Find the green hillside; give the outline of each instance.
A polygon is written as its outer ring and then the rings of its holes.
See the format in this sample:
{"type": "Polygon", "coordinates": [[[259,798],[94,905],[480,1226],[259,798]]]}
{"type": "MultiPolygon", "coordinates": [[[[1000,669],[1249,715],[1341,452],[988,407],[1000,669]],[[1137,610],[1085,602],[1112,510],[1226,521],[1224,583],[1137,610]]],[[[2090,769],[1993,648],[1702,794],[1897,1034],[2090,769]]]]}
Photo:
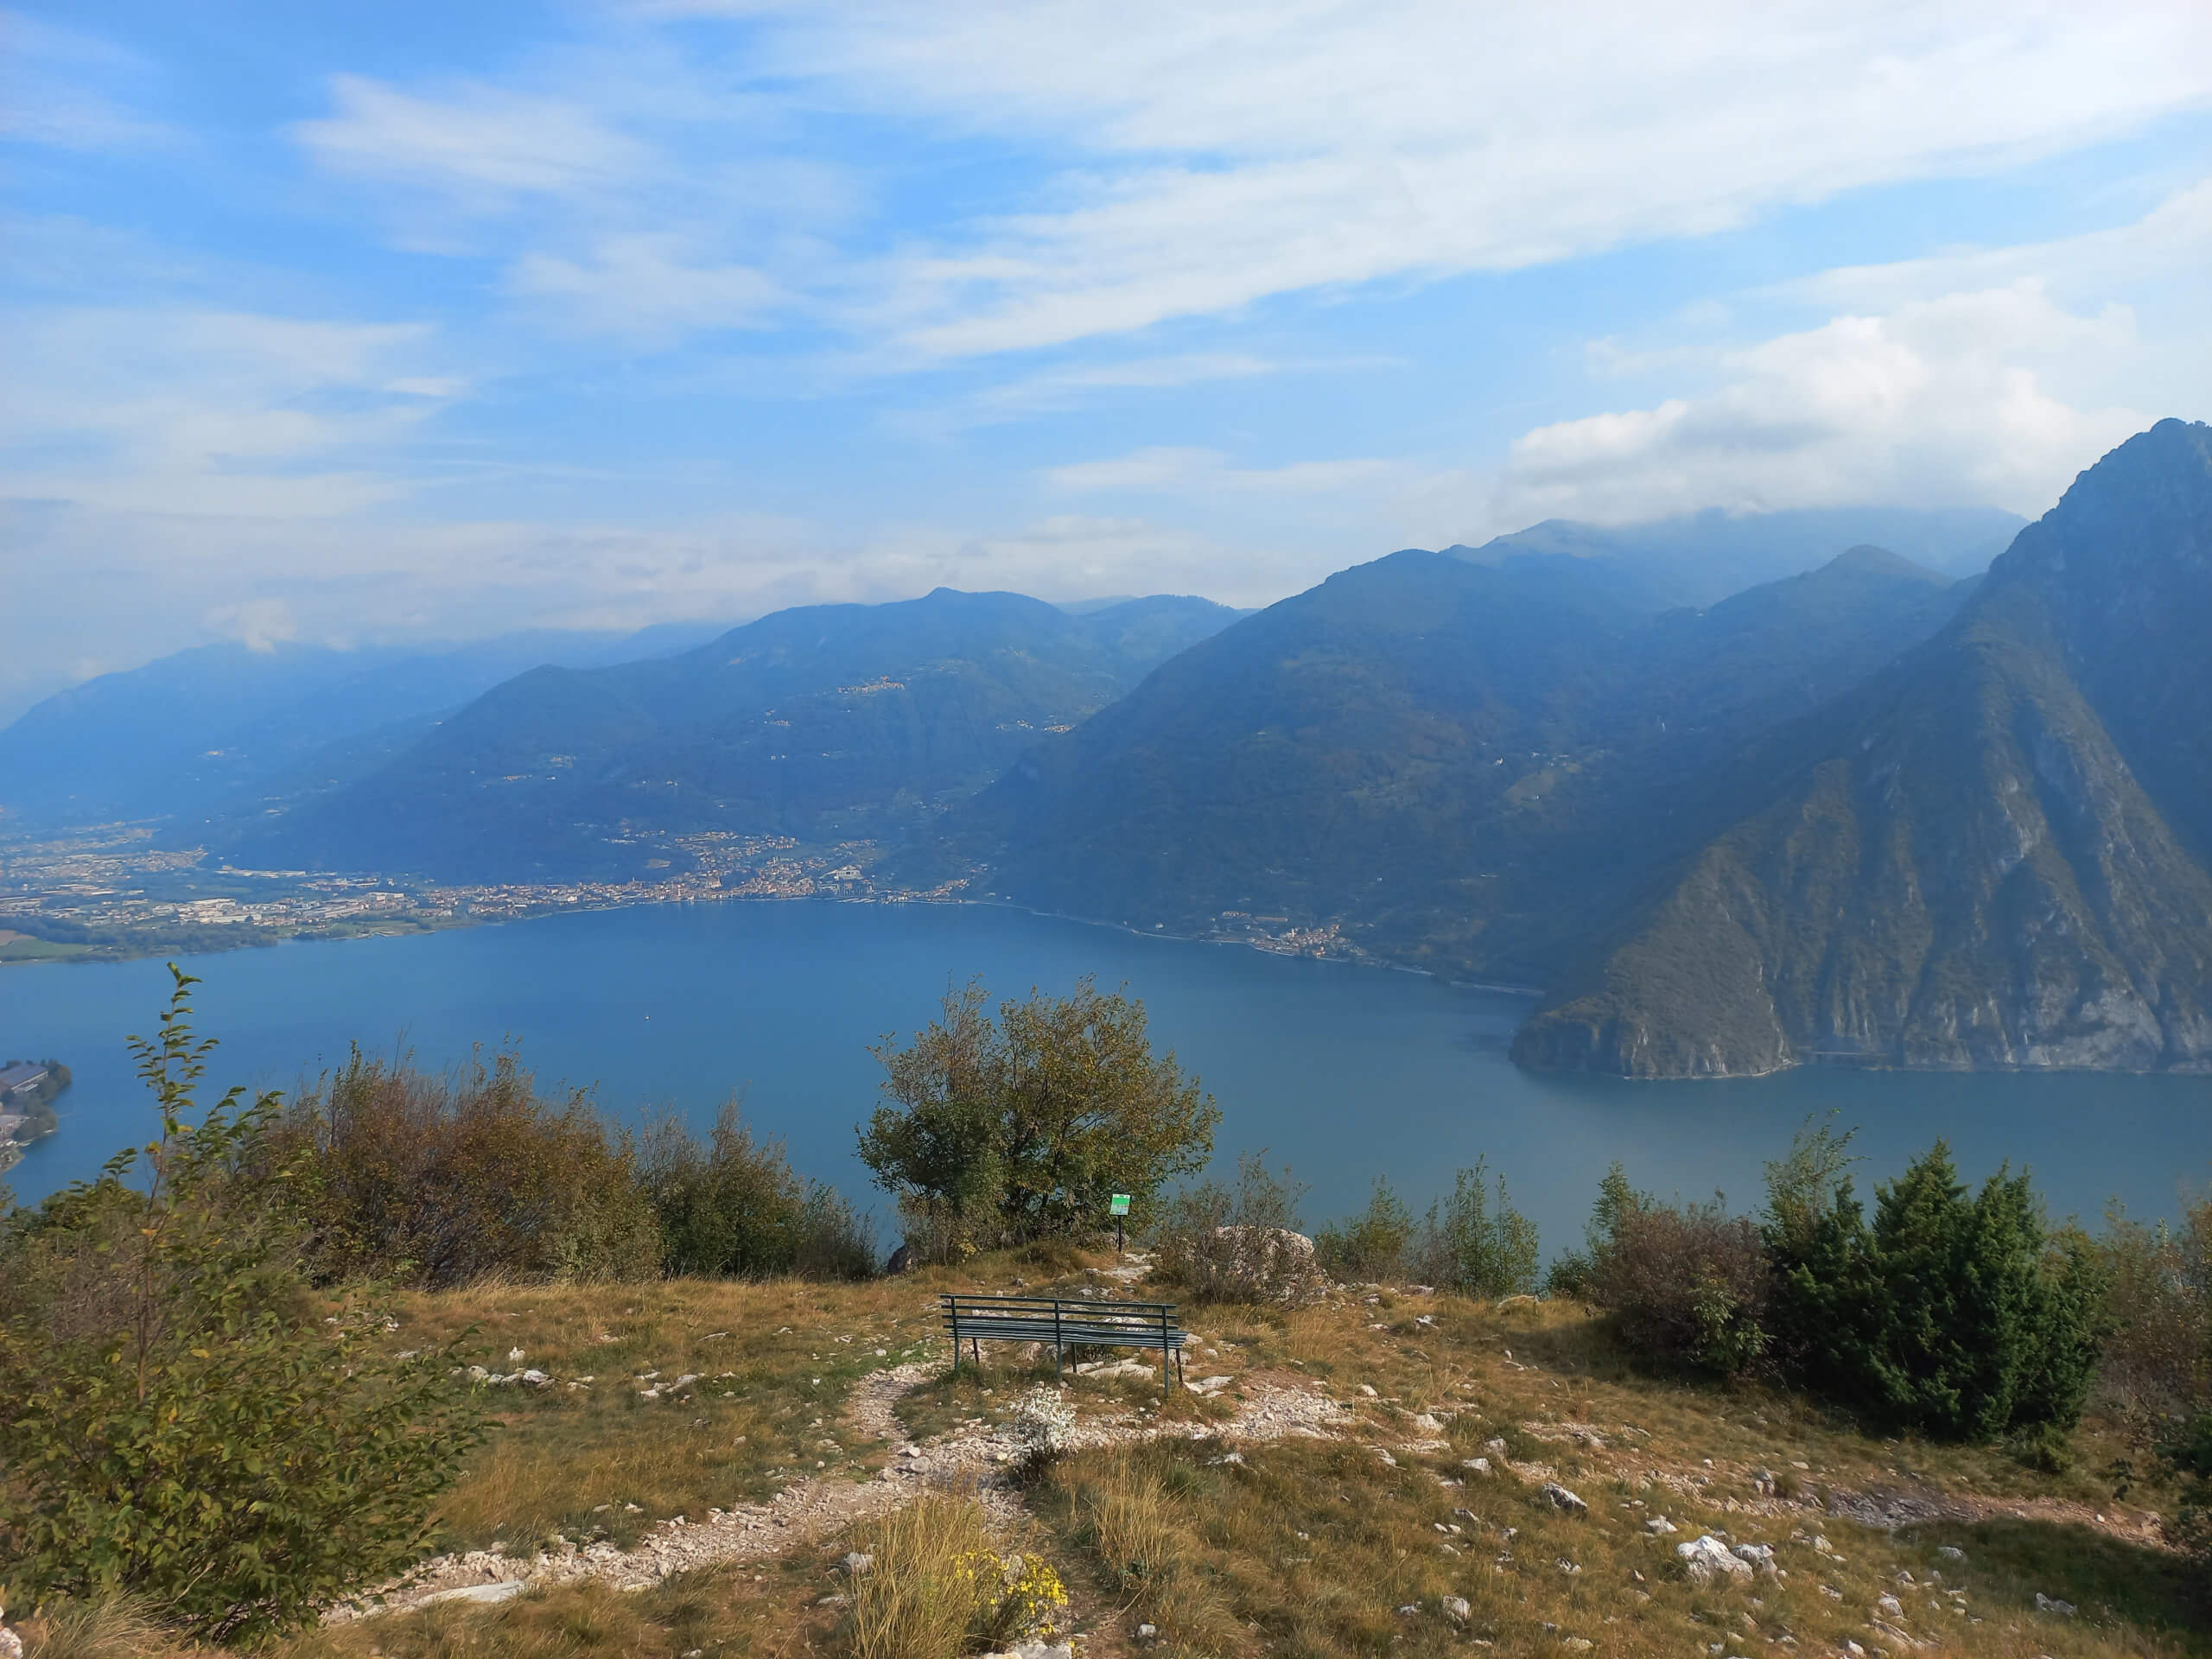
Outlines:
{"type": "Polygon", "coordinates": [[[2212,429],[2168,422],[2132,441],[2082,478],[2054,512],[2022,534],[1953,626],[1859,692],[1780,734],[1707,786],[1741,810],[1738,821],[1695,853],[1548,998],[1516,1039],[1517,1059],[1652,1077],[1752,1074],[1814,1058],[1923,1065],[2212,1070],[2212,878],[2190,849],[2206,830],[2205,709],[2212,708],[2212,429]]]}

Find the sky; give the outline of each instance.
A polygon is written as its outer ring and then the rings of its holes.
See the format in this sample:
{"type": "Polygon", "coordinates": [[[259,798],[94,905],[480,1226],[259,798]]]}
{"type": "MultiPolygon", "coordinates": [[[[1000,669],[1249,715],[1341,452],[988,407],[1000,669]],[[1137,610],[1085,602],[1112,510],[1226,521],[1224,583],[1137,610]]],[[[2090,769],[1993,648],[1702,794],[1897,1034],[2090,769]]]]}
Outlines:
{"type": "Polygon", "coordinates": [[[2212,6],[2197,0],[1945,3],[1518,0],[668,0],[550,4],[74,0],[0,12],[0,715],[68,684],[194,644],[457,639],[518,628],[744,620],[784,605],[1002,587],[1057,600],[1167,590],[1262,605],[1394,547],[1475,542],[1554,516],[1616,524],[1709,507],[1987,505],[2035,516],[2105,449],[2159,417],[2212,416],[2212,6]]]}

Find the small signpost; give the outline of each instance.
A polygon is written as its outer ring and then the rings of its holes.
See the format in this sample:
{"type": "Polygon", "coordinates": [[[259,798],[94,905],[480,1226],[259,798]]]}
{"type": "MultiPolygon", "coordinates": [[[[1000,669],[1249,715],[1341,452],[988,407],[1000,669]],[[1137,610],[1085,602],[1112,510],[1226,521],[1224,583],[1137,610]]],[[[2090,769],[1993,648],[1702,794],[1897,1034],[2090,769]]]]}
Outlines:
{"type": "Polygon", "coordinates": [[[1124,1219],[1130,1211],[1131,1195],[1124,1193],[1114,1193],[1110,1195],[1109,1213],[1116,1220],[1117,1260],[1122,1255],[1124,1219]]]}

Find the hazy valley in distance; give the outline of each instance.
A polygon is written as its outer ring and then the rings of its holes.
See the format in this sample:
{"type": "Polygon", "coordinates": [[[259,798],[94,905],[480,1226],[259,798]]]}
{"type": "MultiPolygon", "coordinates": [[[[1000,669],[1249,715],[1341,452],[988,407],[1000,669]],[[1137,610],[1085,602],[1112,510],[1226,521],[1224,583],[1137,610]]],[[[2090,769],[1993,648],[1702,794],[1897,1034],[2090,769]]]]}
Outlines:
{"type": "Polygon", "coordinates": [[[1554,522],[1478,547],[1393,552],[1255,613],[1167,595],[1062,608],[1015,594],[938,591],[910,601],[785,610],[707,639],[512,637],[437,653],[199,651],[49,698],[0,734],[7,826],[0,950],[20,959],[119,954],[511,919],[584,905],[807,897],[1003,903],[1154,933],[1395,966],[1541,994],[1512,1047],[1522,1065],[1649,1078],[1756,1076],[1800,1065],[2212,1072],[2212,668],[2200,642],[2212,626],[2212,429],[2169,420],[2107,455],[2035,525],[1990,512],[1821,512],[1693,518],[1616,531],[1554,522]]]}

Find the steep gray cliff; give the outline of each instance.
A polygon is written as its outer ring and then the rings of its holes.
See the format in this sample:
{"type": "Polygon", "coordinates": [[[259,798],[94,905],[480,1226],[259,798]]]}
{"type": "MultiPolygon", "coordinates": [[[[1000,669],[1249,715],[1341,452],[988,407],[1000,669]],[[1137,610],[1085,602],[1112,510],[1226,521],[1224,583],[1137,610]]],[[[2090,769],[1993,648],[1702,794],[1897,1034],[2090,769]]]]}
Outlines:
{"type": "Polygon", "coordinates": [[[2212,883],[2201,856],[2212,835],[2212,764],[2205,753],[2212,699],[2212,429],[2169,421],[2131,441],[2077,480],[2056,510],[2024,531],[1954,624],[1865,687],[1782,734],[1714,784],[1745,794],[1745,816],[1677,868],[1627,924],[1592,952],[1522,1028],[1514,1051],[1522,1062],[1654,1077],[1743,1076],[1824,1058],[1907,1065],[2212,1071],[2212,883]]]}

